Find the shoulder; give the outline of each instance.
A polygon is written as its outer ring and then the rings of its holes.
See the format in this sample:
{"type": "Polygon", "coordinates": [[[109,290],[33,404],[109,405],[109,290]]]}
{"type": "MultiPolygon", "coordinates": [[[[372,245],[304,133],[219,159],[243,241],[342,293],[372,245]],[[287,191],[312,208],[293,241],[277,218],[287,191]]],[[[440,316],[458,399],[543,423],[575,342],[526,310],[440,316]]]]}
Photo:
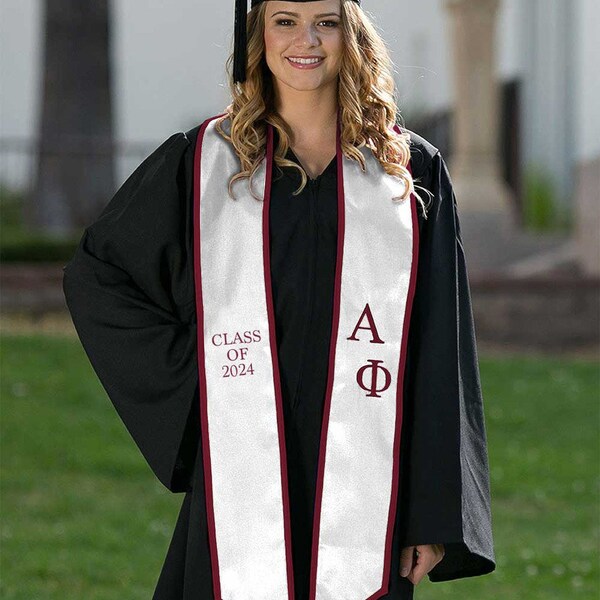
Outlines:
{"type": "Polygon", "coordinates": [[[150,172],[174,166],[181,161],[189,150],[191,145],[191,140],[187,133],[180,131],[172,134],[151,151],[143,161],[139,165],[130,177],[134,183],[136,174],[142,174],[147,176],[150,172]]]}
{"type": "Polygon", "coordinates": [[[156,186],[170,181],[172,175],[176,174],[180,169],[185,167],[185,158],[190,153],[191,142],[186,133],[180,131],[172,134],[151,151],[128,177],[117,192],[116,197],[125,197],[130,198],[140,192],[145,193],[156,186]]]}
{"type": "Polygon", "coordinates": [[[101,217],[114,210],[137,208],[141,209],[155,201],[159,208],[170,205],[162,201],[166,197],[187,197],[191,195],[192,187],[194,156],[197,139],[200,132],[206,124],[221,115],[215,115],[197,123],[194,127],[185,131],[181,130],[173,133],[161,142],[142,160],[117,191],[115,195],[102,212],[101,217]]]}
{"type": "MultiPolygon", "coordinates": [[[[192,148],[195,148],[196,143],[200,134],[211,122],[226,116],[226,112],[221,112],[206,119],[184,133],[181,134],[186,137],[192,148]]],[[[229,118],[226,118],[221,121],[221,125],[226,132],[230,131],[229,130],[229,118]]]]}
{"type": "Polygon", "coordinates": [[[456,201],[452,182],[447,165],[439,149],[427,139],[415,132],[405,128],[399,128],[404,132],[408,133],[410,137],[411,163],[413,178],[420,193],[423,189],[427,195],[422,197],[427,204],[428,222],[430,228],[436,222],[442,220],[449,226],[454,227],[456,207],[456,201]]]}
{"type": "Polygon", "coordinates": [[[150,152],[120,186],[96,218],[86,229],[97,239],[117,236],[134,240],[145,235],[146,228],[154,235],[159,228],[177,227],[177,222],[185,217],[192,191],[194,136],[195,128],[187,132],[180,131],[171,134],[150,152]]]}
{"type": "Polygon", "coordinates": [[[417,133],[409,129],[402,127],[398,128],[404,133],[408,133],[410,137],[411,165],[414,178],[422,177],[429,171],[435,159],[439,152],[438,148],[425,138],[417,133]]]}
{"type": "Polygon", "coordinates": [[[165,168],[173,167],[177,163],[181,163],[184,168],[189,161],[191,156],[193,158],[194,151],[200,132],[204,129],[207,124],[223,115],[221,114],[210,117],[200,122],[190,129],[173,133],[155,148],[141,164],[138,168],[143,172],[147,172],[149,168],[161,166],[165,168]]]}
{"type": "Polygon", "coordinates": [[[149,154],[129,177],[119,191],[119,195],[129,197],[139,191],[145,196],[150,191],[160,191],[179,192],[190,196],[192,189],[192,179],[195,150],[199,135],[208,123],[223,115],[219,114],[208,118],[186,131],[175,132],[168,137],[149,154]]]}

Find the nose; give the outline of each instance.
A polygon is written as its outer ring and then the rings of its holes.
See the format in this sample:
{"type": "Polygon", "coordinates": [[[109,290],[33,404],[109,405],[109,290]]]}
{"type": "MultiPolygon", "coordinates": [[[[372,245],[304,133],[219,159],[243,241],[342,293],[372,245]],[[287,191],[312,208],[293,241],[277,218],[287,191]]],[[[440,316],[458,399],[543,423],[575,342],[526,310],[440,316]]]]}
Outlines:
{"type": "Polygon", "coordinates": [[[303,46],[307,45],[311,47],[317,45],[319,41],[318,34],[316,28],[311,24],[301,27],[295,39],[295,44],[298,46],[303,46]]]}

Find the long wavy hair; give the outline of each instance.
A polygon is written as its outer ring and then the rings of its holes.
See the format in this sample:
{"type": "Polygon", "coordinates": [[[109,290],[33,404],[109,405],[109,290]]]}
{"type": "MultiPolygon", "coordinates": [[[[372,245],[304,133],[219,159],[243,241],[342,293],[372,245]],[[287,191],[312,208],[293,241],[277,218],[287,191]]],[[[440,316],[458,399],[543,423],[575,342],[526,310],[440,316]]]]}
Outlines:
{"type": "MultiPolygon", "coordinates": [[[[364,155],[358,150],[364,146],[370,149],[388,174],[399,177],[405,184],[405,193],[393,200],[402,201],[414,194],[418,198],[425,219],[428,207],[416,191],[415,186],[431,195],[429,190],[415,185],[407,165],[410,159],[410,133],[397,133],[393,128],[397,121],[397,93],[393,76],[393,64],[386,44],[360,6],[352,0],[341,0],[341,21],[344,49],[338,80],[338,101],[341,130],[341,150],[346,157],[358,161],[364,173],[365,169],[364,155]]],[[[292,135],[291,129],[275,110],[273,77],[265,58],[264,29],[266,2],[261,2],[248,13],[247,20],[248,35],[246,81],[234,83],[232,72],[234,53],[229,56],[226,65],[232,100],[216,123],[216,130],[232,144],[240,160],[242,170],[231,178],[228,187],[229,194],[233,199],[232,186],[236,180],[247,178],[252,195],[258,200],[263,200],[252,191],[252,179],[265,154],[268,123],[276,129],[279,141],[274,152],[274,162],[279,167],[290,167],[300,170],[301,186],[292,194],[299,195],[309,179],[303,167],[285,158],[292,135]],[[223,122],[229,118],[229,132],[224,131],[223,122]]]]}

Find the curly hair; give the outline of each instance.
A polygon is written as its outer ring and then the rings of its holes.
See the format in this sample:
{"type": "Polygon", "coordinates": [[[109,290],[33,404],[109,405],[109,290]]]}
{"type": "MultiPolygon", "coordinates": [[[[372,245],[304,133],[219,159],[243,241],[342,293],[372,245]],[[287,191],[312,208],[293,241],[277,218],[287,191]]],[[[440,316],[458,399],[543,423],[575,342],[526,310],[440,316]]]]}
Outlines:
{"type": "MultiPolygon", "coordinates": [[[[407,166],[410,159],[410,133],[397,133],[394,129],[397,119],[397,93],[393,76],[393,64],[386,44],[360,6],[350,0],[341,0],[341,21],[344,45],[344,51],[339,74],[338,93],[341,150],[346,157],[358,161],[364,173],[365,169],[364,155],[358,150],[364,146],[370,149],[388,174],[399,177],[405,184],[405,194],[393,200],[403,201],[412,193],[418,198],[425,219],[427,215],[427,207],[414,187],[424,190],[430,196],[429,190],[415,184],[407,166]]],[[[271,124],[278,133],[279,142],[274,152],[274,161],[277,166],[297,168],[301,173],[301,185],[293,194],[298,195],[308,182],[307,173],[300,165],[285,158],[292,137],[290,128],[274,108],[274,89],[272,75],[265,59],[264,26],[266,2],[261,2],[247,14],[247,28],[248,33],[246,81],[234,83],[232,74],[233,52],[229,57],[226,64],[232,100],[216,123],[216,130],[232,144],[241,163],[241,171],[231,177],[228,188],[229,194],[233,199],[231,187],[237,179],[248,178],[251,193],[258,200],[262,200],[252,192],[252,178],[264,158],[267,134],[267,124],[271,124]],[[221,125],[227,118],[230,122],[228,134],[221,125]]]]}

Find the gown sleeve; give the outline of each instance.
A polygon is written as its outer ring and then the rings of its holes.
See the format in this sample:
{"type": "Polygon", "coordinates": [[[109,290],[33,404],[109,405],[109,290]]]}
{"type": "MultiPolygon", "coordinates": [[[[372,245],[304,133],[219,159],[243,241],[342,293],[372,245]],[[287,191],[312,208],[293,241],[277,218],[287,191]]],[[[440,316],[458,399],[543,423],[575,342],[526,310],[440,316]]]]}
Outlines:
{"type": "Polygon", "coordinates": [[[186,133],[177,133],[170,137],[141,164],[117,192],[96,220],[85,229],[75,254],[63,269],[63,289],[68,309],[80,340],[94,370],[123,422],[151,468],[163,485],[173,492],[189,491],[199,437],[196,332],[191,243],[192,145],[186,133]]]}
{"type": "Polygon", "coordinates": [[[427,575],[434,582],[487,574],[495,569],[491,516],[489,472],[485,424],[474,325],[464,249],[462,244],[456,199],[447,167],[438,150],[424,169],[421,185],[433,193],[427,217],[421,223],[417,282],[412,312],[406,370],[406,437],[402,467],[404,474],[402,506],[404,511],[401,547],[425,544],[445,544],[445,556],[427,575]]]}

